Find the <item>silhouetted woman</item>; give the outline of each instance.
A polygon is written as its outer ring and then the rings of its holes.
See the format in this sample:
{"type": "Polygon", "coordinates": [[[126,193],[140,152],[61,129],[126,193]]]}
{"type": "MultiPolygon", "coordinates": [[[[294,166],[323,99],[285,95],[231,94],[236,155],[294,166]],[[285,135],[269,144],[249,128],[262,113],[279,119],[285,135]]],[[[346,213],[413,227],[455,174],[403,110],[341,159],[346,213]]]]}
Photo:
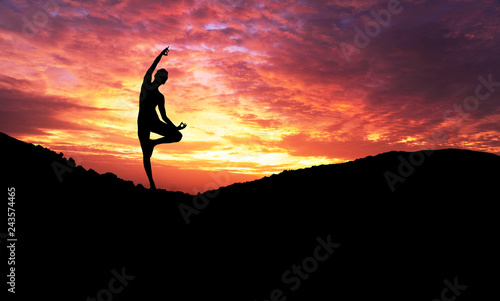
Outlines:
{"type": "Polygon", "coordinates": [[[146,73],[141,88],[139,105],[138,124],[138,134],[143,154],[143,162],[146,173],[150,182],[150,189],[156,189],[152,174],[150,158],[156,145],[164,143],[168,143],[179,142],[182,138],[180,130],[184,129],[187,125],[181,122],[180,126],[175,126],[167,116],[165,108],[165,100],[163,95],[159,92],[158,88],[168,80],[168,72],[164,69],[160,69],[156,72],[154,81],[151,82],[153,73],[162,56],[168,56],[169,51],[168,47],[160,53],[146,73]],[[150,140],[150,132],[156,133],[165,137],[154,140],[150,140]],[[159,118],[156,112],[157,105],[164,123],[159,118]]]}

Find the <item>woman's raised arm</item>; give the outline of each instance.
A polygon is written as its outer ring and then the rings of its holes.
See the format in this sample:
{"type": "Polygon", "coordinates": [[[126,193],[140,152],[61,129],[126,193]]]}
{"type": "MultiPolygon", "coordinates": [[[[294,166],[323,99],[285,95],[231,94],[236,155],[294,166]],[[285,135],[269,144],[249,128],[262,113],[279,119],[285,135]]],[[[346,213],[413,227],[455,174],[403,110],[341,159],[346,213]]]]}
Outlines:
{"type": "Polygon", "coordinates": [[[150,84],[152,76],[152,75],[157,66],[161,59],[161,58],[163,55],[168,56],[169,50],[169,46],[163,50],[156,58],[151,66],[147,71],[145,76],[144,79],[145,83],[148,79],[150,84]]]}

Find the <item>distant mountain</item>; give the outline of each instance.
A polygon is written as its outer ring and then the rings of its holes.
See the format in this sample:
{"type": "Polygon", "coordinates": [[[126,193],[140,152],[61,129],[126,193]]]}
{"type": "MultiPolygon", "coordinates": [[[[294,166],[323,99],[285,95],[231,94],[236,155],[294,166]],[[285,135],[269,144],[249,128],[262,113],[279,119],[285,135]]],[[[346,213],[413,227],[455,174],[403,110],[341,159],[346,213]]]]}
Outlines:
{"type": "MultiPolygon", "coordinates": [[[[282,173],[251,182],[235,184],[195,196],[179,192],[153,191],[118,178],[112,172],[101,175],[92,170],[87,170],[53,151],[0,134],[2,150],[1,166],[4,189],[15,186],[16,234],[16,300],[32,300],[36,297],[54,300],[286,300],[493,300],[498,296],[500,257],[498,203],[500,157],[489,153],[450,149],[409,153],[395,151],[340,164],[316,166],[282,173]]],[[[6,255],[2,252],[2,271],[8,271],[6,255]]],[[[2,210],[6,215],[8,198],[4,196],[2,210]]],[[[6,224],[2,218],[0,233],[7,233],[6,224]]],[[[7,290],[6,281],[1,281],[1,295],[7,290]]]]}

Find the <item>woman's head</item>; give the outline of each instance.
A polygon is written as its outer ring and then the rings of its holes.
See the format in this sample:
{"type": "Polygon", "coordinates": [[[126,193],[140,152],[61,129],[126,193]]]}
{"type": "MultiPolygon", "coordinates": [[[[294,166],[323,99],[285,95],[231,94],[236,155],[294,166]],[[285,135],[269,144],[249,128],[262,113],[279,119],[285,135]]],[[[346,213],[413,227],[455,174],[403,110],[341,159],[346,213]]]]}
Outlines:
{"type": "Polygon", "coordinates": [[[160,69],[156,72],[155,76],[155,80],[161,84],[164,84],[168,79],[168,71],[164,69],[160,69]]]}

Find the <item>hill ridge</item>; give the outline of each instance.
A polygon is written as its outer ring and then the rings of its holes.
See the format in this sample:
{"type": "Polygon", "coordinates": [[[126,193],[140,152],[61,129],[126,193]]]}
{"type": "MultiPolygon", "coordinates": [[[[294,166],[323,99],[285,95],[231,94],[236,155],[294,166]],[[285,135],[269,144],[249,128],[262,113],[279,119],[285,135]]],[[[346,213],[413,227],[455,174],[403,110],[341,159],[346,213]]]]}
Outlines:
{"type": "MultiPolygon", "coordinates": [[[[80,165],[76,166],[72,158],[63,158],[64,154],[56,152],[40,145],[35,145],[31,143],[27,143],[1,132],[0,133],[0,140],[9,147],[13,147],[13,143],[17,144],[16,148],[22,146],[26,152],[29,147],[33,150],[37,150],[44,153],[58,165],[51,164],[55,177],[59,172],[61,177],[68,175],[66,174],[75,169],[79,172],[87,173],[91,175],[98,175],[104,178],[117,180],[122,182],[121,184],[128,186],[133,186],[137,189],[147,189],[141,184],[134,185],[132,181],[120,178],[112,172],[107,172],[102,174],[97,172],[91,168],[87,169],[80,165]]],[[[286,175],[291,172],[301,173],[323,168],[331,168],[334,166],[340,166],[346,164],[357,164],[373,160],[383,159],[402,156],[408,157],[410,154],[417,153],[425,154],[425,158],[431,157],[434,152],[450,154],[451,153],[464,153],[475,154],[500,158],[499,156],[494,154],[480,151],[475,151],[466,149],[449,148],[434,150],[402,151],[390,151],[355,159],[354,160],[333,164],[323,164],[292,170],[284,170],[278,173],[274,174],[250,181],[236,183],[218,188],[225,188],[230,186],[255,182],[278,176],[286,175]]],[[[171,191],[164,189],[156,189],[160,191],[178,193],[183,193],[176,191],[171,191]]],[[[397,170],[393,171],[386,170],[397,174],[397,170]]],[[[192,194],[185,193],[187,196],[192,194]]],[[[209,192],[214,190],[209,190],[209,192]]]]}

